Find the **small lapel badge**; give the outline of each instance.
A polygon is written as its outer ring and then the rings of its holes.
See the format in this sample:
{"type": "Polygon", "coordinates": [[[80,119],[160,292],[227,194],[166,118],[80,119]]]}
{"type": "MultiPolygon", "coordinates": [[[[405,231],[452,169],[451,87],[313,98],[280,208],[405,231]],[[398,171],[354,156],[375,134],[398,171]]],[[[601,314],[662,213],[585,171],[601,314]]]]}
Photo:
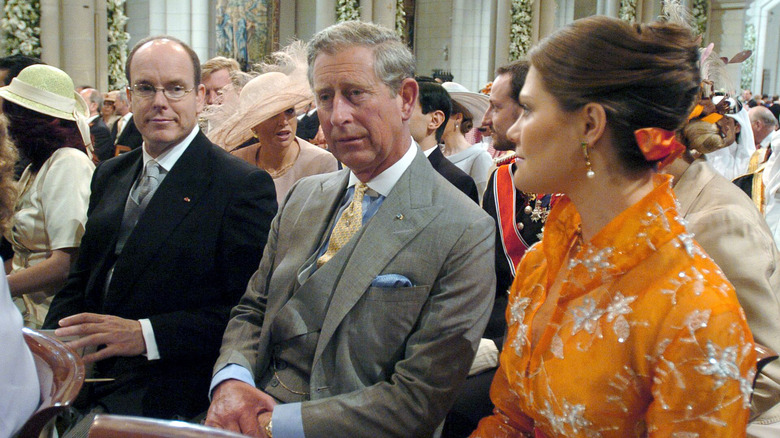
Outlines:
{"type": "Polygon", "coordinates": [[[192,200],[188,197],[184,197],[183,199],[185,202],[189,202],[192,200]]]}
{"type": "Polygon", "coordinates": [[[403,220],[404,219],[404,215],[400,213],[395,216],[395,219],[399,220],[403,220]]]}

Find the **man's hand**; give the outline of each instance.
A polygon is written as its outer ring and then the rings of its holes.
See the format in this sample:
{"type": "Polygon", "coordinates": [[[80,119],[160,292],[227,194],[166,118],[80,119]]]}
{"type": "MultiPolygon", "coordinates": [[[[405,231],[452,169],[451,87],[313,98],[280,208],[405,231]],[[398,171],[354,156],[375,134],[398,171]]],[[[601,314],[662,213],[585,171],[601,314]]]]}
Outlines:
{"type": "Polygon", "coordinates": [[[266,432],[266,426],[270,423],[272,416],[272,412],[265,412],[261,414],[260,414],[258,418],[258,422],[260,426],[263,438],[270,438],[266,432]]]}
{"type": "Polygon", "coordinates": [[[261,414],[272,412],[276,403],[273,398],[249,384],[233,379],[229,379],[219,384],[214,390],[211,404],[209,408],[205,424],[209,426],[223,429],[254,437],[264,438],[266,436],[263,426],[270,420],[270,416],[262,416],[263,423],[261,427],[261,414]]]}
{"type": "Polygon", "coordinates": [[[63,337],[72,336],[80,336],[80,338],[66,344],[77,351],[84,347],[104,345],[106,347],[83,357],[85,364],[116,356],[135,356],[143,354],[146,350],[140,322],[135,320],[124,319],[115,316],[90,313],[82,313],[59,320],[60,328],[55,330],[55,335],[63,337]]]}

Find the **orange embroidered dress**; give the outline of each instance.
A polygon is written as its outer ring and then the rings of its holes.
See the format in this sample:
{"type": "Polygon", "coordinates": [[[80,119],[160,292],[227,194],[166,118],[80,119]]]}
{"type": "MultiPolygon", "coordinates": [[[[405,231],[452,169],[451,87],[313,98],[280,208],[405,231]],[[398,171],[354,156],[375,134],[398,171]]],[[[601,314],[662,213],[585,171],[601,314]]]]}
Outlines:
{"type": "Polygon", "coordinates": [[[506,315],[509,327],[498,370],[491,388],[491,397],[496,407],[493,415],[482,420],[472,437],[670,437],[681,438],[744,437],[755,364],[752,337],[733,289],[718,268],[693,239],[677,211],[668,176],[657,175],[653,192],[618,216],[587,243],[563,267],[580,225],[580,216],[568,198],[561,199],[549,215],[542,240],[525,253],[511,291],[506,315]],[[532,321],[562,268],[560,297],[550,322],[533,348],[529,345],[532,321]]]}

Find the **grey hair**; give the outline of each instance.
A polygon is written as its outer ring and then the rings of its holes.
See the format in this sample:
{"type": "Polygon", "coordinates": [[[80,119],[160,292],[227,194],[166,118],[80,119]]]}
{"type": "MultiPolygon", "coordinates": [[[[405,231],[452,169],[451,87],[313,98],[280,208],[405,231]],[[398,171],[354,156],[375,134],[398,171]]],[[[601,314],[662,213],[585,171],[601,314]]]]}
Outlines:
{"type": "Polygon", "coordinates": [[[314,80],[313,68],[316,57],[322,53],[332,55],[349,47],[360,46],[372,49],[374,56],[374,71],[377,77],[397,95],[400,90],[403,79],[415,77],[415,58],[407,47],[393,31],[375,24],[358,21],[345,21],[331,26],[315,34],[310,42],[307,54],[309,83],[313,88],[314,80]]]}

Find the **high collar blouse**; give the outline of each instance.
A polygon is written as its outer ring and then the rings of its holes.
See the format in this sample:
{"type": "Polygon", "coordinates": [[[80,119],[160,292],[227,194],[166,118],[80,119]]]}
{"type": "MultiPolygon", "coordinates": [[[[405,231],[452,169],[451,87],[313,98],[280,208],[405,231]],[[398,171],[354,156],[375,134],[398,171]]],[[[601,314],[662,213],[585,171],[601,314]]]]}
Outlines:
{"type": "Polygon", "coordinates": [[[560,437],[744,437],[755,364],[752,337],[733,289],[715,264],[694,241],[676,207],[668,176],[656,175],[652,192],[616,217],[567,261],[567,254],[580,235],[581,219],[570,199],[564,197],[551,211],[541,241],[530,249],[520,264],[507,307],[508,332],[491,392],[496,414],[483,419],[473,437],[533,436],[560,437]],[[531,324],[557,277],[561,281],[560,298],[536,346],[530,345],[531,324]]]}

